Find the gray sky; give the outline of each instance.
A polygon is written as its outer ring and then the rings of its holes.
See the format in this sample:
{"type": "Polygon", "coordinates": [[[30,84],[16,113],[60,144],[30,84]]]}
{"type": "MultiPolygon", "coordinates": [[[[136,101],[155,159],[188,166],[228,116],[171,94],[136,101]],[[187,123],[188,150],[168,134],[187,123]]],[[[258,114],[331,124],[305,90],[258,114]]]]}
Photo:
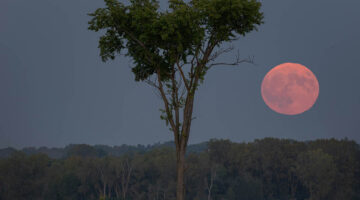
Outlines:
{"type": "MultiPolygon", "coordinates": [[[[276,1],[263,1],[263,11],[265,15],[265,24],[260,27],[258,32],[254,32],[234,43],[234,47],[245,57],[254,56],[256,65],[244,64],[238,67],[219,67],[211,70],[197,93],[190,142],[197,143],[213,138],[225,138],[240,142],[266,137],[276,137],[303,140],[334,137],[339,138],[346,137],[360,142],[360,65],[360,25],[360,0],[303,0],[280,0],[276,1]],[[260,88],[262,79],[271,68],[285,62],[294,62],[303,64],[313,71],[319,80],[320,92],[318,100],[312,109],[300,115],[288,116],[275,113],[266,106],[261,97],[260,88]]],[[[0,0],[0,148],[10,146],[20,148],[26,146],[64,146],[71,143],[106,144],[110,145],[129,144],[151,144],[155,142],[172,140],[172,135],[159,116],[162,102],[148,85],[134,81],[128,58],[119,57],[114,61],[106,63],[101,62],[97,45],[99,34],[87,30],[87,23],[90,19],[86,14],[104,5],[101,0],[73,0],[0,0]]],[[[232,61],[237,50],[221,59],[232,61]]]]}

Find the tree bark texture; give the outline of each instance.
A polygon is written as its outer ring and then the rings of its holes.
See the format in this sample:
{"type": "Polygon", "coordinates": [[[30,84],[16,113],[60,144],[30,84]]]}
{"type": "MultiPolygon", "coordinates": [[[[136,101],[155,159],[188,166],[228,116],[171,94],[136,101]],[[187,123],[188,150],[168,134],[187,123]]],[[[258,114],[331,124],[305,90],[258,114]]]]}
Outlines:
{"type": "Polygon", "coordinates": [[[185,149],[180,149],[180,152],[177,153],[177,192],[176,194],[177,200],[184,200],[185,198],[185,161],[185,149]]]}

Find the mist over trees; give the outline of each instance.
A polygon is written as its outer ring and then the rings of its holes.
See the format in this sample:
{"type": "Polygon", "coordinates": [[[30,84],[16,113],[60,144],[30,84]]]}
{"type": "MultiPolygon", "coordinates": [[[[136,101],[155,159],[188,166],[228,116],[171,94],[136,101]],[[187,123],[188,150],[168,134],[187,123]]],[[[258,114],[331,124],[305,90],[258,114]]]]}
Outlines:
{"type": "MultiPolygon", "coordinates": [[[[319,200],[360,199],[360,147],[356,142],[349,140],[324,139],[320,140],[303,142],[284,139],[267,138],[247,143],[235,143],[228,140],[212,140],[208,142],[189,146],[189,151],[186,156],[187,163],[186,168],[187,200],[223,200],[227,199],[238,200],[276,200],[302,199],[319,200]]],[[[0,150],[0,200],[11,199],[80,199],[135,200],[150,199],[155,200],[176,199],[176,174],[175,149],[171,142],[162,144],[130,146],[126,145],[112,147],[103,145],[70,145],[64,148],[25,148],[19,151],[14,149],[8,148],[0,150]]]]}

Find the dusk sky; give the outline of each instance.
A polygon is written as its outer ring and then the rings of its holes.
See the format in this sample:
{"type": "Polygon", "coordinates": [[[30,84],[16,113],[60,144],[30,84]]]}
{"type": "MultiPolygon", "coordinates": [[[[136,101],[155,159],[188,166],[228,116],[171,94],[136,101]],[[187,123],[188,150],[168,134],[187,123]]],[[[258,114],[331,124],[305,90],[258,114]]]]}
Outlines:
{"type": "MultiPolygon", "coordinates": [[[[290,138],[303,141],[324,138],[346,138],[360,142],[360,21],[360,0],[303,0],[280,0],[278,1],[263,1],[264,24],[260,26],[257,32],[253,32],[233,43],[234,51],[220,58],[221,61],[234,61],[238,49],[244,58],[253,56],[255,64],[242,64],[238,67],[228,66],[218,66],[210,70],[196,96],[190,140],[190,144],[206,141],[212,138],[223,138],[238,142],[246,142],[266,137],[290,138]],[[309,68],[318,79],[320,91],[318,99],[311,109],[299,115],[292,116],[279,114],[268,108],[262,99],[260,89],[262,80],[267,72],[275,66],[286,62],[299,63],[309,68]]],[[[87,14],[104,5],[103,0],[0,0],[0,148],[36,146],[61,147],[77,143],[116,145],[127,144],[150,144],[173,140],[173,135],[160,118],[161,99],[155,94],[155,90],[143,82],[135,82],[131,69],[131,60],[120,55],[113,61],[103,63],[99,56],[98,41],[100,34],[87,30],[89,18],[87,14]]]]}

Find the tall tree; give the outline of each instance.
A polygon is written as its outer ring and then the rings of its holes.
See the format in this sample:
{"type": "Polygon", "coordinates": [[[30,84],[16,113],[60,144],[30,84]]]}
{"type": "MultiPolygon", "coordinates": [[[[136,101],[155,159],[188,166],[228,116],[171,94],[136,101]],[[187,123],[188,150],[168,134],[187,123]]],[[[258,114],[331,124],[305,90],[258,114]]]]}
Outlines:
{"type": "Polygon", "coordinates": [[[298,155],[296,169],[298,177],[301,179],[310,192],[310,196],[309,200],[314,200],[331,199],[330,192],[334,187],[333,186],[337,175],[337,168],[335,164],[331,155],[325,153],[320,149],[304,152],[298,155]]]}
{"type": "Polygon", "coordinates": [[[260,11],[261,3],[256,0],[191,0],[187,2],[180,0],[169,0],[169,10],[160,11],[158,0],[130,0],[127,4],[114,0],[104,0],[107,7],[98,9],[93,13],[89,14],[92,18],[89,22],[89,29],[95,31],[105,30],[104,34],[99,41],[100,55],[105,63],[108,59],[113,59],[125,49],[125,55],[133,59],[132,71],[135,75],[135,81],[143,81],[156,88],[164,104],[161,117],[173,132],[176,149],[177,167],[177,200],[185,200],[185,184],[184,180],[185,160],[185,154],[190,132],[195,94],[207,71],[214,66],[236,65],[249,60],[237,58],[233,63],[219,63],[214,61],[219,55],[229,52],[232,48],[221,49],[220,45],[225,42],[230,42],[257,28],[262,23],[263,15],[260,11]]]}

